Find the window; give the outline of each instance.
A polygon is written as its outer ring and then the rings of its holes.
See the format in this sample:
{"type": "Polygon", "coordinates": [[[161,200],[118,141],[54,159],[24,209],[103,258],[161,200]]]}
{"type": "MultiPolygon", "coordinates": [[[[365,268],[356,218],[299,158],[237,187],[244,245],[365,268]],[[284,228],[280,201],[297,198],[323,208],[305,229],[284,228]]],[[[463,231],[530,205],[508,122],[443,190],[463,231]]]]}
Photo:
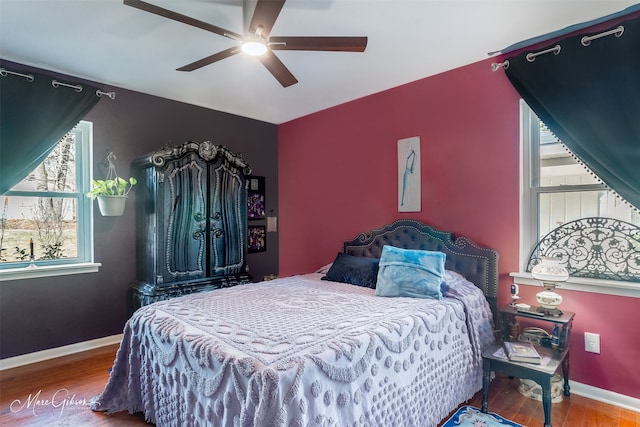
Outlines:
{"type": "Polygon", "coordinates": [[[571,153],[534,113],[523,100],[521,104],[522,166],[521,232],[520,269],[524,272],[530,253],[538,241],[550,231],[567,222],[589,217],[606,217],[640,225],[640,213],[603,184],[593,173],[575,159],[571,153]]]}
{"type": "Polygon", "coordinates": [[[77,266],[93,262],[92,201],[83,194],[89,190],[91,175],[92,123],[82,121],[60,141],[44,161],[39,165],[24,179],[3,196],[0,244],[0,268],[5,280],[25,277],[19,272],[28,272],[32,253],[37,269],[41,274],[26,274],[29,277],[79,272],[77,266]]]}

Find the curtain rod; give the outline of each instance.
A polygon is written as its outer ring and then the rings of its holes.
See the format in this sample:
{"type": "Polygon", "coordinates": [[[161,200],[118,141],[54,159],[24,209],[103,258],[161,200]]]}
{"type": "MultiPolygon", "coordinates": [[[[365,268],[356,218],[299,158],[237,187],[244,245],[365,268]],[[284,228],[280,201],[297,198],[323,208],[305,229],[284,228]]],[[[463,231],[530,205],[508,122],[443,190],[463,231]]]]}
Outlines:
{"type": "Polygon", "coordinates": [[[498,63],[492,63],[491,66],[493,72],[494,70],[494,72],[500,69],[501,68],[507,69],[509,66],[509,60],[505,60],[504,62],[498,63]]]}
{"type": "Polygon", "coordinates": [[[103,95],[108,97],[113,100],[114,100],[116,96],[115,92],[111,91],[112,92],[104,92],[98,89],[97,91],[96,89],[96,95],[99,97],[103,96],[103,95]]]}
{"type": "MultiPolygon", "coordinates": [[[[619,38],[624,32],[624,26],[620,25],[614,29],[595,34],[595,35],[581,37],[581,43],[584,47],[589,46],[591,41],[597,39],[611,35],[614,35],[619,38]]],[[[560,53],[561,49],[561,45],[557,44],[554,47],[536,52],[531,52],[526,55],[526,61],[533,62],[537,56],[552,52],[556,55],[560,53]]],[[[491,67],[494,72],[501,68],[507,69],[510,61],[506,60],[501,63],[492,63],[491,67]]]]}
{"type": "Polygon", "coordinates": [[[535,61],[536,57],[544,54],[553,52],[555,56],[556,55],[559,54],[561,50],[561,46],[557,43],[554,47],[537,52],[529,53],[526,56],[527,61],[531,62],[535,61]]]}
{"type": "Polygon", "coordinates": [[[81,92],[84,88],[80,85],[75,85],[58,81],[54,79],[51,83],[54,88],[58,88],[60,86],[71,88],[75,90],[77,92],[81,92]]]}
{"type": "Polygon", "coordinates": [[[0,75],[5,76],[9,74],[18,76],[26,78],[30,82],[34,81],[34,76],[30,74],[25,74],[8,70],[4,68],[0,68],[0,75]]]}
{"type": "MultiPolygon", "coordinates": [[[[26,74],[8,70],[0,66],[0,75],[4,77],[8,75],[13,75],[25,78],[30,82],[34,82],[34,76],[31,74],[26,74]]],[[[51,83],[53,87],[57,88],[60,86],[71,88],[80,93],[83,89],[81,85],[75,85],[58,81],[54,79],[51,83]]],[[[96,95],[99,97],[105,96],[113,100],[115,99],[116,95],[113,91],[109,92],[105,92],[100,89],[96,90],[96,95]]]]}
{"type": "MultiPolygon", "coordinates": [[[[52,85],[57,88],[58,86],[62,86],[72,88],[77,92],[81,92],[83,89],[81,85],[74,85],[62,82],[56,81],[58,80],[52,80],[52,85]]],[[[95,94],[99,97],[106,96],[113,100],[115,99],[115,92],[105,92],[98,89],[95,94]]]]}
{"type": "Polygon", "coordinates": [[[597,34],[596,34],[592,36],[585,36],[581,39],[581,43],[583,46],[587,46],[590,44],[591,40],[593,40],[610,35],[615,34],[616,37],[621,37],[624,32],[624,26],[621,25],[617,27],[617,28],[597,34]]]}
{"type": "Polygon", "coordinates": [[[517,50],[528,48],[533,45],[539,45],[543,43],[547,43],[551,40],[566,37],[568,34],[588,31],[588,29],[600,24],[620,18],[625,19],[632,16],[636,12],[640,11],[640,2],[622,10],[599,18],[577,24],[571,25],[559,30],[548,33],[521,41],[499,50],[487,53],[490,57],[499,54],[505,54],[513,52],[517,50]]]}

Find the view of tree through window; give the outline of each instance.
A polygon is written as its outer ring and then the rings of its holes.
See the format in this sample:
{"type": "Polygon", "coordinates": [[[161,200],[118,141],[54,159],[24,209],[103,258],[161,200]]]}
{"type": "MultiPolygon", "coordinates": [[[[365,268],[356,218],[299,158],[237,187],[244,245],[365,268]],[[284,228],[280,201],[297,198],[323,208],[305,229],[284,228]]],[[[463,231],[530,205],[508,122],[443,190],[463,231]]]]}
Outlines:
{"type": "Polygon", "coordinates": [[[79,222],[82,213],[88,211],[83,206],[89,206],[84,199],[84,186],[82,180],[78,181],[78,175],[83,176],[82,168],[78,158],[81,153],[83,133],[90,131],[90,124],[84,122],[62,138],[42,163],[37,166],[30,174],[3,196],[0,238],[0,265],[9,266],[29,261],[32,256],[37,261],[78,259],[84,255],[78,250],[85,245],[81,237],[82,224],[87,218],[79,222]]]}

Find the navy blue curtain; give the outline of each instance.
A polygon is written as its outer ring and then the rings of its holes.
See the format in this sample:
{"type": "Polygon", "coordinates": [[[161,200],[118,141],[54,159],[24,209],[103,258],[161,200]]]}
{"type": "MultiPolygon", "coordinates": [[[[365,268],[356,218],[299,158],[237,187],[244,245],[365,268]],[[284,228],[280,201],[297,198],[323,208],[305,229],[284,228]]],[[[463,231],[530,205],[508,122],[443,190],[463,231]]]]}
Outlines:
{"type": "Polygon", "coordinates": [[[567,147],[607,185],[635,207],[640,209],[640,18],[636,17],[618,22],[603,30],[571,36],[533,51],[526,51],[508,58],[509,64],[505,72],[512,84],[525,101],[539,117],[567,147]],[[623,27],[622,35],[613,34],[594,39],[584,45],[581,40],[585,37],[616,29],[619,25],[623,27]],[[549,52],[527,59],[527,55],[553,48],[560,45],[559,53],[549,52]]]}
{"type": "Polygon", "coordinates": [[[60,86],[56,88],[52,86],[52,77],[30,72],[34,80],[4,72],[0,79],[0,194],[5,193],[27,176],[49,153],[61,138],[73,128],[100,99],[96,94],[96,88],[83,84],[83,90],[79,92],[72,88],[60,86]]]}

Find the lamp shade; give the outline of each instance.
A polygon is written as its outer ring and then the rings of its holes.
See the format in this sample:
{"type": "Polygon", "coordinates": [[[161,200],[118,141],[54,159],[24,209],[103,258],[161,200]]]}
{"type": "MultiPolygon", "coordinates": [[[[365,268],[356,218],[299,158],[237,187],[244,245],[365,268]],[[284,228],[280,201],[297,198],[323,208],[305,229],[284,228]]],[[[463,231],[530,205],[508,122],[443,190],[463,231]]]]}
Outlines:
{"type": "Polygon", "coordinates": [[[569,277],[567,269],[562,265],[560,265],[560,259],[555,257],[541,257],[540,263],[534,266],[531,272],[533,277],[537,280],[541,281],[544,290],[536,294],[536,300],[544,310],[554,310],[558,312],[557,308],[561,304],[563,300],[562,296],[555,292],[554,290],[558,283],[566,281],[569,277]]]}
{"type": "Polygon", "coordinates": [[[541,262],[535,265],[531,271],[533,278],[542,282],[565,282],[569,277],[568,270],[562,265],[560,265],[560,259],[556,257],[541,257],[541,262]]]}

